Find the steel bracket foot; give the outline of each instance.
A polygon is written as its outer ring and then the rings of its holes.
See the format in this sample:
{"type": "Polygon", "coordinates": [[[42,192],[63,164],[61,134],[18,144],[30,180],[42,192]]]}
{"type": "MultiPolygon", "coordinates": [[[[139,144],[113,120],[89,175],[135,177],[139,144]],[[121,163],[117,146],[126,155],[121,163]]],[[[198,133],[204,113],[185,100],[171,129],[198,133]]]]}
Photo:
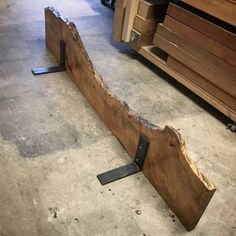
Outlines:
{"type": "Polygon", "coordinates": [[[142,170],[146,154],[148,147],[149,142],[148,141],[145,137],[141,136],[140,137],[139,142],[137,148],[134,162],[131,163],[127,165],[117,168],[101,174],[97,175],[97,177],[102,185],[104,185],[117,180],[128,176],[139,172],[142,170]]]}
{"type": "Polygon", "coordinates": [[[33,75],[38,75],[42,74],[53,73],[58,72],[65,71],[65,44],[63,40],[60,40],[60,65],[58,66],[49,67],[37,68],[33,68],[32,71],[33,75]]]}

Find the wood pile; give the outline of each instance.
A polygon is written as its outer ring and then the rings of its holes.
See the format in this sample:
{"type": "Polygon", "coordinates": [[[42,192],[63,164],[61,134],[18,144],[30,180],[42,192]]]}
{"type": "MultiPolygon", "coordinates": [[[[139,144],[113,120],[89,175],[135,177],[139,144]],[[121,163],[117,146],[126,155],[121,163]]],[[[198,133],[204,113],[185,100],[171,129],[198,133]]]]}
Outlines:
{"type": "Polygon", "coordinates": [[[113,28],[113,39],[120,42],[122,41],[128,44],[139,53],[188,88],[212,105],[236,123],[236,14],[236,0],[206,0],[202,1],[188,0],[177,1],[159,0],[121,0],[116,2],[116,7],[113,28]]]}
{"type": "MultiPolygon", "coordinates": [[[[214,99],[216,104],[221,101],[228,112],[228,116],[231,117],[231,113],[236,114],[236,33],[233,20],[236,13],[236,2],[233,1],[230,3],[235,15],[231,17],[231,25],[217,19],[185,3],[170,3],[165,18],[164,23],[159,24],[153,41],[153,44],[164,51],[168,54],[167,65],[191,82],[198,86],[202,89],[214,99]]],[[[211,0],[205,1],[191,1],[186,0],[185,2],[194,3],[193,6],[198,5],[198,8],[204,10],[205,8],[199,6],[205,6],[212,15],[217,15],[218,11],[214,10],[215,4],[210,5],[211,0]]]]}
{"type": "Polygon", "coordinates": [[[163,22],[165,17],[169,1],[163,0],[141,0],[143,1],[139,1],[137,12],[137,13],[134,18],[133,26],[130,35],[129,43],[130,41],[130,46],[135,49],[152,44],[153,39],[157,28],[158,23],[163,22]]]}

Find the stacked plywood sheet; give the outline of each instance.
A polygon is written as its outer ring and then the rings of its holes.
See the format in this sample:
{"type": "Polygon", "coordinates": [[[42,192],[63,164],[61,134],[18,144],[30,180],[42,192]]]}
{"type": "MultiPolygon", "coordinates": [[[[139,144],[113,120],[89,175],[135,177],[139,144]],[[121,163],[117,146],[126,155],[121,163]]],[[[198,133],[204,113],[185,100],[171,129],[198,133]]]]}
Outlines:
{"type": "MultiPolygon", "coordinates": [[[[159,24],[154,39],[153,44],[168,53],[167,65],[186,79],[203,90],[213,99],[216,107],[218,103],[222,103],[229,117],[236,114],[236,36],[234,27],[216,19],[198,10],[183,3],[175,4],[171,3],[168,8],[167,14],[163,24],[159,24]]],[[[236,4],[234,10],[236,14],[236,4]]]]}
{"type": "Polygon", "coordinates": [[[156,31],[158,23],[163,22],[166,14],[168,3],[170,1],[164,0],[143,0],[139,2],[137,13],[134,19],[133,26],[132,31],[131,29],[130,43],[131,47],[137,49],[143,46],[151,45],[154,37],[154,34],[156,31]]]}

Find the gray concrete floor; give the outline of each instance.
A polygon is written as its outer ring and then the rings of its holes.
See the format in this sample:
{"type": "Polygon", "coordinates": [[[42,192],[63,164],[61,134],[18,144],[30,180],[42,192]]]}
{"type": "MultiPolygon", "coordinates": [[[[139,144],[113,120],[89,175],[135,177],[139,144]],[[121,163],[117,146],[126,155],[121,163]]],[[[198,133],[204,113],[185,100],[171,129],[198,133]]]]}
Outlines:
{"type": "Polygon", "coordinates": [[[0,232],[0,236],[57,235],[141,235],[236,235],[236,201],[235,192],[236,170],[235,164],[236,152],[236,135],[226,129],[227,118],[141,57],[132,53],[126,46],[112,42],[111,33],[113,12],[100,5],[99,0],[69,0],[65,1],[47,0],[36,1],[24,0],[0,0],[0,232]],[[126,101],[133,109],[152,122],[162,127],[167,124],[179,129],[185,139],[190,156],[203,173],[217,185],[217,191],[201,220],[195,230],[187,232],[173,214],[158,194],[141,173],[102,187],[95,176],[99,173],[130,162],[130,158],[75,86],[64,72],[36,77],[32,76],[30,71],[33,66],[55,65],[55,60],[45,47],[44,40],[44,7],[49,5],[54,6],[65,16],[76,23],[89,54],[97,69],[113,92],[121,99],[126,101]],[[136,214],[137,209],[142,214],[136,214]]]}

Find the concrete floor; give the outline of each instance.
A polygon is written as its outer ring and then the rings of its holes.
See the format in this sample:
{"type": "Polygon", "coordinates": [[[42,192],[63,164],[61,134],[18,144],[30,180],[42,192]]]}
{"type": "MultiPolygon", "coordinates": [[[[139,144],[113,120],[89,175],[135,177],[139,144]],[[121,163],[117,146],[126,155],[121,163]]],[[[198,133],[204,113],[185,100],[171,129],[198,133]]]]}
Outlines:
{"type": "Polygon", "coordinates": [[[132,235],[136,236],[167,235],[236,235],[236,194],[235,190],[236,174],[235,160],[236,156],[236,135],[225,128],[230,121],[209,105],[171,78],[166,75],[141,57],[133,53],[125,46],[112,41],[111,36],[113,11],[101,6],[98,0],[69,0],[65,1],[47,0],[34,1],[26,0],[0,0],[0,232],[0,236],[57,235],[132,235]],[[66,17],[75,22],[78,27],[89,54],[97,69],[113,92],[148,120],[162,127],[167,124],[179,129],[185,139],[190,156],[204,174],[216,184],[217,191],[196,229],[190,232],[186,231],[142,173],[137,174],[102,187],[95,176],[99,173],[130,162],[130,158],[75,86],[64,72],[36,77],[32,76],[30,69],[34,67],[55,64],[55,60],[45,47],[44,40],[44,21],[43,8],[49,5],[54,6],[66,17]]]}

